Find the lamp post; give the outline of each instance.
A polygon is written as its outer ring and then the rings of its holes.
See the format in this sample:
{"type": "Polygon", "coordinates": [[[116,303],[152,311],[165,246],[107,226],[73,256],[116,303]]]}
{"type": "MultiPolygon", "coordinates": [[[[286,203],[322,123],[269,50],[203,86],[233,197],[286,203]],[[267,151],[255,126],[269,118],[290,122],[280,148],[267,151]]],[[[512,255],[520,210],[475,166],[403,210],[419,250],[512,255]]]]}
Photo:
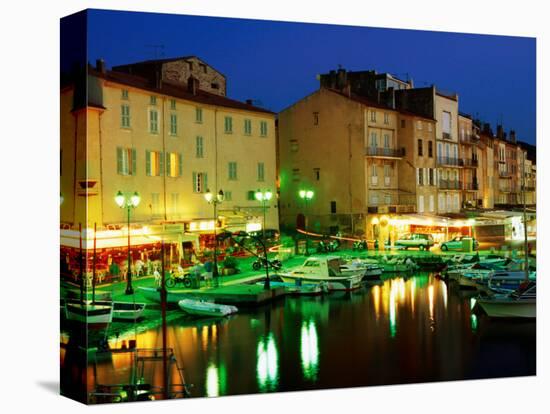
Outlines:
{"type": "Polygon", "coordinates": [[[300,190],[299,192],[299,196],[304,202],[304,229],[306,232],[306,248],[305,255],[307,256],[309,255],[308,246],[307,223],[307,217],[306,215],[307,211],[307,207],[308,201],[309,201],[313,198],[314,194],[315,193],[311,190],[300,190]]]}
{"type": "Polygon", "coordinates": [[[213,205],[214,213],[214,242],[215,244],[213,258],[214,264],[213,268],[213,272],[214,286],[217,287],[219,286],[219,278],[217,262],[217,258],[218,242],[217,238],[216,229],[218,215],[217,210],[217,206],[224,201],[224,194],[221,188],[215,198],[208,188],[204,196],[205,199],[208,203],[213,205]]]}
{"type": "Polygon", "coordinates": [[[262,238],[262,244],[264,251],[265,261],[266,277],[264,287],[266,290],[270,290],[269,268],[269,264],[266,243],[266,236],[265,232],[266,222],[266,202],[272,199],[273,193],[269,190],[263,191],[257,190],[255,194],[255,198],[262,203],[263,213],[262,238]]]}
{"type": "Polygon", "coordinates": [[[136,208],[139,204],[141,199],[138,193],[134,192],[131,196],[127,197],[120,191],[118,191],[115,197],[115,201],[118,206],[127,210],[127,230],[128,234],[127,238],[128,242],[128,258],[127,281],[127,286],[125,292],[127,294],[133,294],[134,292],[132,285],[131,261],[130,238],[130,213],[131,209],[136,208]]]}

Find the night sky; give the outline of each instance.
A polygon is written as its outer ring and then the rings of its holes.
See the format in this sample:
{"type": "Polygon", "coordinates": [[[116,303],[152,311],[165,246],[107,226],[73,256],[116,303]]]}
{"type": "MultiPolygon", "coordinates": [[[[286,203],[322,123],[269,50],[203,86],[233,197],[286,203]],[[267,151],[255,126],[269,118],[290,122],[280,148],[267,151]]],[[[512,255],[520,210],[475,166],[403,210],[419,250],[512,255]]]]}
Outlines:
{"type": "Polygon", "coordinates": [[[520,140],[535,144],[536,128],[536,43],[534,38],[480,35],[343,26],[186,16],[177,15],[90,10],[88,22],[88,61],[93,63],[98,58],[104,58],[108,67],[149,59],[196,55],[224,74],[228,80],[228,96],[239,100],[254,99],[259,105],[277,112],[317,89],[316,75],[341,66],[350,71],[374,69],[379,72],[389,72],[403,79],[412,78],[416,87],[434,84],[441,90],[458,92],[461,111],[470,114],[494,125],[498,122],[504,125],[505,130],[515,129],[520,140]]]}

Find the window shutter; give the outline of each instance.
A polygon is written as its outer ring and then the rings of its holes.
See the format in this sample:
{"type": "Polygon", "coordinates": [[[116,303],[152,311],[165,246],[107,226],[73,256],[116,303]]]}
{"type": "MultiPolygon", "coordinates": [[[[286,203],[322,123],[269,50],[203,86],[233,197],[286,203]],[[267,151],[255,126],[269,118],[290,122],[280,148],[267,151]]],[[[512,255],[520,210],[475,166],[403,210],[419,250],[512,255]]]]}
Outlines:
{"type": "Polygon", "coordinates": [[[117,173],[119,174],[123,174],[123,166],[122,153],[122,149],[121,147],[117,147],[117,173]]]}
{"type": "Polygon", "coordinates": [[[193,192],[197,192],[197,174],[198,173],[194,172],[192,174],[192,184],[193,192]]]}
{"type": "Polygon", "coordinates": [[[137,169],[137,153],[136,149],[132,148],[132,169],[130,173],[130,175],[136,175],[137,169]]]}
{"type": "Polygon", "coordinates": [[[164,156],[165,156],[164,152],[160,152],[159,155],[159,175],[164,175],[164,156]]]}
{"type": "Polygon", "coordinates": [[[204,186],[203,184],[202,192],[206,192],[206,189],[208,189],[208,180],[207,173],[203,173],[203,180],[204,186]]]}
{"type": "Polygon", "coordinates": [[[151,152],[148,150],[146,150],[146,174],[147,176],[151,176],[151,152]]]}
{"type": "Polygon", "coordinates": [[[416,179],[417,185],[420,185],[419,170],[419,168],[417,168],[416,171],[416,179]]]}
{"type": "Polygon", "coordinates": [[[171,153],[167,153],[166,156],[166,175],[169,176],[171,175],[171,153]]]}
{"type": "Polygon", "coordinates": [[[180,153],[178,153],[178,176],[182,176],[183,167],[182,162],[182,154],[180,153]]]}

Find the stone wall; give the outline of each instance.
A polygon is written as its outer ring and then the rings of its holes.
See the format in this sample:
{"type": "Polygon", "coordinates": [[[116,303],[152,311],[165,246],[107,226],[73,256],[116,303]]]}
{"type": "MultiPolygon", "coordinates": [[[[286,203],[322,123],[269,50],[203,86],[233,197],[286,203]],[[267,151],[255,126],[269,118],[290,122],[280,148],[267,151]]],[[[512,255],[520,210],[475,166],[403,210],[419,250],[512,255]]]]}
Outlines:
{"type": "Polygon", "coordinates": [[[162,76],[163,80],[168,80],[181,83],[186,84],[191,75],[199,81],[199,89],[226,97],[226,79],[223,75],[201,60],[195,57],[190,58],[165,62],[162,66],[162,76]]]}

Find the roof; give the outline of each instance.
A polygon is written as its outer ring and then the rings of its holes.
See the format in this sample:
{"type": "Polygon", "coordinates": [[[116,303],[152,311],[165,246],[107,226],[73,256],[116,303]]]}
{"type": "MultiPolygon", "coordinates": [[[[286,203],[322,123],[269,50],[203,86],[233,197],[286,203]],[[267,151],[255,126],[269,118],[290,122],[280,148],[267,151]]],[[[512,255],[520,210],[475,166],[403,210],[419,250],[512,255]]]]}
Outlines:
{"type": "Polygon", "coordinates": [[[89,67],[89,74],[110,81],[156,93],[167,95],[172,97],[207,105],[218,106],[248,111],[265,113],[274,115],[275,113],[266,109],[251,105],[222,96],[197,89],[197,93],[193,94],[188,91],[186,86],[178,83],[167,81],[163,81],[160,88],[155,87],[148,79],[122,72],[112,71],[101,72],[89,67]]]}
{"type": "Polygon", "coordinates": [[[356,102],[360,103],[367,106],[379,108],[391,111],[410,116],[426,119],[431,121],[435,121],[435,119],[421,115],[405,110],[398,109],[392,108],[354,93],[347,94],[338,90],[330,88],[322,88],[337,94],[356,102]]]}
{"type": "Polygon", "coordinates": [[[211,65],[207,63],[196,55],[187,55],[189,56],[184,56],[168,58],[160,59],[154,59],[146,60],[127,64],[112,66],[114,71],[133,66],[147,65],[160,64],[177,61],[181,60],[196,59],[202,62],[213,69],[225,78],[226,78],[225,74],[215,68],[211,65]]]}

